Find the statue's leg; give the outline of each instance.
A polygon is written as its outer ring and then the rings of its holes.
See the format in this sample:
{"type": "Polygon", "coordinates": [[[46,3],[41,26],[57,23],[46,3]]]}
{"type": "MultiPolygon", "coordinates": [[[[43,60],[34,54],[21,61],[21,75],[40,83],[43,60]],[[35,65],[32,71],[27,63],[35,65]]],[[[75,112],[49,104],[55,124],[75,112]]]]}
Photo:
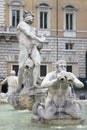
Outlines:
{"type": "Polygon", "coordinates": [[[22,86],[23,82],[23,76],[24,68],[24,64],[28,56],[27,49],[25,47],[21,47],[21,49],[19,55],[19,66],[18,77],[18,81],[20,88],[22,86]]]}
{"type": "Polygon", "coordinates": [[[39,72],[40,62],[40,55],[39,51],[38,51],[36,46],[35,46],[32,51],[31,57],[33,61],[35,66],[33,72],[33,85],[36,86],[37,86],[37,81],[39,76],[39,72]]]}
{"type": "Polygon", "coordinates": [[[64,112],[71,116],[73,119],[81,119],[82,117],[81,109],[77,103],[67,102],[67,106],[66,104],[64,112]]]}
{"type": "Polygon", "coordinates": [[[47,120],[51,119],[54,119],[56,117],[54,116],[56,112],[56,108],[54,104],[53,102],[52,104],[51,100],[49,103],[48,101],[48,105],[47,103],[45,107],[44,107],[40,105],[38,108],[38,114],[40,118],[45,119],[49,119],[47,120]]]}
{"type": "Polygon", "coordinates": [[[46,105],[44,106],[37,102],[33,105],[33,109],[32,110],[34,115],[35,115],[40,119],[49,119],[47,120],[51,119],[55,119],[56,108],[55,104],[51,101],[52,100],[47,98],[48,101],[44,104],[46,105]]]}

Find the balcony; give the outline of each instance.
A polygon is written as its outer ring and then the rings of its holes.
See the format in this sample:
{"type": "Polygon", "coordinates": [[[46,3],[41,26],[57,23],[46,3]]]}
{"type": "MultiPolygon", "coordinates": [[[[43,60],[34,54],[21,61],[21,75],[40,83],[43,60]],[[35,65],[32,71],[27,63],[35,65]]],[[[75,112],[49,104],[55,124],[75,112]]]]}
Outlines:
{"type": "Polygon", "coordinates": [[[16,32],[16,27],[9,26],[11,27],[4,26],[0,26],[0,41],[4,41],[7,42],[12,41],[10,42],[15,41],[17,41],[16,32]]]}
{"type": "Polygon", "coordinates": [[[16,27],[8,26],[0,26],[0,33],[14,33],[15,35],[16,31],[16,27]]]}

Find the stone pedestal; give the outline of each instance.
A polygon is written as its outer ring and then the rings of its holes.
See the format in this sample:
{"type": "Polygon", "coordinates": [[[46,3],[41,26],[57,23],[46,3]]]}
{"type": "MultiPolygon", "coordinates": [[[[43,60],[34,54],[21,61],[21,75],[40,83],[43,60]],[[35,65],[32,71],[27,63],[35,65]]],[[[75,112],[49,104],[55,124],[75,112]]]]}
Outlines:
{"type": "Polygon", "coordinates": [[[71,119],[55,119],[53,120],[46,120],[42,121],[43,123],[51,125],[56,125],[61,126],[74,125],[78,125],[83,123],[84,121],[84,119],[77,119],[79,120],[71,119]]]}
{"type": "Polygon", "coordinates": [[[52,119],[40,119],[37,115],[33,115],[32,118],[32,122],[37,122],[50,125],[64,126],[71,125],[78,125],[83,123],[84,122],[84,118],[83,117],[79,119],[72,119],[71,116],[68,115],[63,113],[57,113],[59,114],[55,114],[54,118],[53,116],[52,119]]]}

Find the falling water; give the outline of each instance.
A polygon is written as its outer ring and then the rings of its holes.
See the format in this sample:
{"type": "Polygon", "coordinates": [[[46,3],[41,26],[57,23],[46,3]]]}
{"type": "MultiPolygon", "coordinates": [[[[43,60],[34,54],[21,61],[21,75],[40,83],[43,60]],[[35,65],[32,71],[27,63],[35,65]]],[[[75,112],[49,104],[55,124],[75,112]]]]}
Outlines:
{"type": "Polygon", "coordinates": [[[61,112],[62,108],[61,104],[62,100],[62,95],[61,97],[62,93],[62,83],[60,82],[59,92],[58,96],[59,94],[59,116],[61,119],[61,112]]]}

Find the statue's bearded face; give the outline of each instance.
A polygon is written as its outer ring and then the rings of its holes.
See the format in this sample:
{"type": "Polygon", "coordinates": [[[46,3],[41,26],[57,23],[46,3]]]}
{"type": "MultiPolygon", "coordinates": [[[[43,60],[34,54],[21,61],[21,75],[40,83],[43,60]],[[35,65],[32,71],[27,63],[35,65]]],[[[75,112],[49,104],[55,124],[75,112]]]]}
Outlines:
{"type": "Polygon", "coordinates": [[[25,17],[25,20],[28,24],[32,24],[34,19],[34,16],[29,14],[28,13],[25,17]]]}
{"type": "Polygon", "coordinates": [[[60,72],[64,70],[65,72],[66,70],[66,64],[64,63],[59,63],[57,67],[58,71],[60,72]]]}

